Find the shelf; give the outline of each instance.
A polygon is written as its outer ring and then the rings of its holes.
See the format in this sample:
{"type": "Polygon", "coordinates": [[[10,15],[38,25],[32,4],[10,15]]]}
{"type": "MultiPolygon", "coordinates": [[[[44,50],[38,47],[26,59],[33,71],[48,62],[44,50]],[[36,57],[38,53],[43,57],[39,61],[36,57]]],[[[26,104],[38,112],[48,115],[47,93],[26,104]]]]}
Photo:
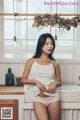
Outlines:
{"type": "Polygon", "coordinates": [[[24,90],[23,86],[0,86],[0,94],[24,94],[24,90]]]}

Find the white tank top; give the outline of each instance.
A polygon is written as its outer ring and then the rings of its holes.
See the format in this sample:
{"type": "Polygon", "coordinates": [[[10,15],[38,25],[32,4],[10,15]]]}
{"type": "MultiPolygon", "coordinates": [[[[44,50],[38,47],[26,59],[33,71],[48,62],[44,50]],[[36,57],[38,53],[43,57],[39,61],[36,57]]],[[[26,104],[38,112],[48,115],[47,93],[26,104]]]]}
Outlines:
{"type": "MultiPolygon", "coordinates": [[[[35,58],[35,60],[33,64],[32,64],[30,72],[28,78],[29,79],[33,80],[37,80],[41,82],[46,88],[48,91],[48,88],[49,84],[55,81],[54,77],[55,75],[55,70],[53,64],[52,66],[52,61],[50,64],[46,65],[42,65],[37,62],[35,58]]],[[[29,85],[29,90],[31,88],[32,89],[33,87],[34,96],[38,95],[40,92],[39,88],[35,85],[29,85]]],[[[44,94],[48,95],[53,96],[53,93],[44,92],[44,94]]]]}

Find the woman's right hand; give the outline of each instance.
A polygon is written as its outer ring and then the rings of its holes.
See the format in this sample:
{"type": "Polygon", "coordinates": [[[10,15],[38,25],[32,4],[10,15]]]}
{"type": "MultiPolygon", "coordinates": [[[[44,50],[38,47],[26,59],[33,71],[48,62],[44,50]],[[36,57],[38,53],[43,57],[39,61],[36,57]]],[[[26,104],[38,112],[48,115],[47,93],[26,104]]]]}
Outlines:
{"type": "Polygon", "coordinates": [[[36,80],[36,84],[40,91],[42,92],[46,92],[47,91],[45,87],[41,82],[37,81],[36,80]]]}

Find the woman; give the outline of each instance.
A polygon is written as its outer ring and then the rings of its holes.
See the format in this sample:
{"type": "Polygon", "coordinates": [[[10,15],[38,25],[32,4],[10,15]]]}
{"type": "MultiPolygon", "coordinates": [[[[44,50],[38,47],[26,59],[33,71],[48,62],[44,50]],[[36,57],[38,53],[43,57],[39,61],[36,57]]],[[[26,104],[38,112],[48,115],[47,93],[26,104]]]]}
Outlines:
{"type": "Polygon", "coordinates": [[[59,65],[56,63],[52,56],[53,53],[55,48],[55,43],[54,39],[52,35],[48,33],[45,34],[43,34],[39,37],[35,54],[33,57],[33,58],[27,60],[23,74],[22,79],[22,83],[25,84],[33,84],[34,89],[33,90],[34,95],[33,104],[34,110],[37,117],[37,120],[60,120],[60,99],[59,94],[56,87],[61,86],[61,78],[59,65]]]}

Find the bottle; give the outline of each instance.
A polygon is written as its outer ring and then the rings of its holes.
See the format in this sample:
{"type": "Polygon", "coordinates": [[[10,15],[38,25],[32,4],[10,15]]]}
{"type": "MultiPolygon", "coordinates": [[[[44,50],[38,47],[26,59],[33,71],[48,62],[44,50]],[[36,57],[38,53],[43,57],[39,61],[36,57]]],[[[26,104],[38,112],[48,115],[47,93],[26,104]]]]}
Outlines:
{"type": "Polygon", "coordinates": [[[15,85],[14,84],[14,75],[11,70],[11,68],[8,68],[8,73],[6,73],[5,78],[5,84],[9,86],[15,85]]]}

